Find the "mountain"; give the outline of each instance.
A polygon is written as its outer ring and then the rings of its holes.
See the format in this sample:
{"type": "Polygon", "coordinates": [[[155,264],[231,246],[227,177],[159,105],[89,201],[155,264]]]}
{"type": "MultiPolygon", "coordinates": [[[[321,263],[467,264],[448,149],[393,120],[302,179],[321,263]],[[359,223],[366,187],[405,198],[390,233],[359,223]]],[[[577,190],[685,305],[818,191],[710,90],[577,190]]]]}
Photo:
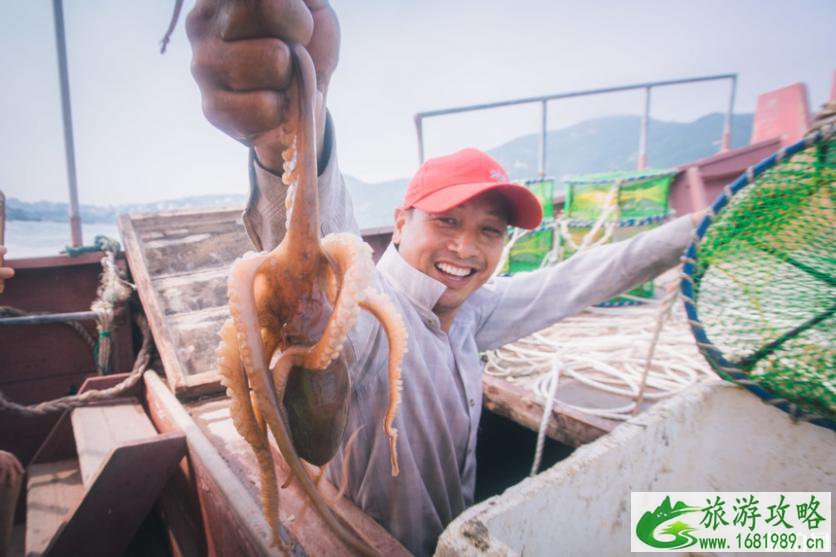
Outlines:
{"type": "MultiPolygon", "coordinates": [[[[640,116],[612,116],[590,120],[562,129],[548,132],[546,139],[547,163],[546,174],[559,180],[567,176],[621,170],[630,170],[636,167],[641,120],[640,116]]],[[[669,122],[650,119],[648,127],[647,165],[654,168],[669,168],[716,154],[719,149],[724,116],[714,112],[689,123],[669,122]]],[[[539,134],[531,134],[514,139],[487,152],[504,166],[514,180],[537,177],[539,144],[539,134]]],[[[748,144],[752,129],[753,114],[740,114],[733,117],[732,146],[738,147],[748,144]]]]}
{"type": "MultiPolygon", "coordinates": [[[[246,201],[246,194],[218,194],[216,195],[203,195],[146,203],[102,206],[94,205],[80,204],[79,210],[82,221],[90,223],[114,223],[119,213],[138,213],[164,211],[168,210],[198,208],[228,205],[238,205],[243,206],[246,201]]],[[[6,203],[7,219],[23,221],[51,221],[62,222],[68,220],[68,203],[43,201],[33,202],[22,201],[15,198],[9,198],[6,203]]]]}
{"type": "Polygon", "coordinates": [[[369,228],[391,226],[393,222],[394,209],[402,203],[409,178],[398,179],[379,183],[370,184],[345,174],[345,182],[353,203],[354,213],[361,228],[369,228]]]}
{"type": "MultiPolygon", "coordinates": [[[[547,132],[547,175],[560,179],[566,176],[636,168],[639,132],[641,120],[639,116],[610,116],[585,121],[572,126],[547,132]]],[[[648,165],[654,168],[669,168],[710,156],[718,152],[724,116],[717,112],[687,123],[669,122],[651,119],[648,128],[648,165]]],[[[392,223],[394,209],[401,202],[409,178],[404,178],[372,184],[345,175],[346,184],[353,201],[355,214],[361,228],[388,226],[392,223]]],[[[83,222],[114,222],[118,213],[143,212],[228,205],[245,205],[247,195],[239,194],[195,196],[151,203],[114,206],[81,205],[80,211],[83,222]]],[[[516,138],[489,151],[509,172],[512,179],[521,180],[537,177],[539,133],[516,138]]],[[[40,202],[30,203],[11,198],[6,201],[8,220],[66,221],[68,212],[66,203],[40,202]]],[[[753,114],[740,114],[733,117],[732,147],[748,145],[753,123],[753,114]]]]}

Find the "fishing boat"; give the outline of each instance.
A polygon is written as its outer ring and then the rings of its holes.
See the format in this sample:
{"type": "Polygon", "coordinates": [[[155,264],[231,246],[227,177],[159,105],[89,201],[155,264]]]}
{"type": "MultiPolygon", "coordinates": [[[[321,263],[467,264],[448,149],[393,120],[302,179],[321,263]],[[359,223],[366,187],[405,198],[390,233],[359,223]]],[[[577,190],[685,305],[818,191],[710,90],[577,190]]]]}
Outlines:
{"type": "MultiPolygon", "coordinates": [[[[17,503],[10,555],[265,555],[278,553],[260,506],[258,470],[252,451],[233,426],[214,357],[218,330],[226,315],[226,279],[230,264],[248,245],[238,208],[122,215],[119,222],[123,251],[108,245],[75,254],[7,261],[17,272],[0,296],[0,304],[25,311],[0,317],[0,391],[10,401],[33,408],[30,416],[3,413],[0,448],[14,453],[28,470],[17,503]],[[102,294],[102,268],[110,269],[112,280],[136,286],[137,296],[117,305],[103,328],[102,312],[89,309],[102,294]],[[106,391],[122,384],[118,392],[74,408],[48,410],[36,405],[66,396],[106,391]],[[111,346],[106,363],[91,364],[91,349],[111,346]]],[[[551,406],[544,397],[512,381],[485,374],[484,412],[479,441],[478,503],[455,520],[441,536],[436,554],[532,554],[609,555],[630,544],[629,491],[754,489],[832,491],[836,484],[832,431],[809,423],[792,424],[786,415],[740,389],[718,381],[704,381],[662,402],[635,405],[640,412],[626,421],[576,409],[596,404],[595,397],[578,383],[573,399],[551,406]],[[538,432],[545,433],[541,473],[528,478],[538,432]],[[568,513],[543,510],[583,509],[583,519],[568,513]]],[[[729,145],[732,99],[719,153],[675,168],[669,199],[673,211],[683,214],[706,206],[736,175],[799,137],[797,114],[809,120],[806,96],[797,86],[765,94],[751,144],[733,150],[729,145]]],[[[282,490],[281,537],[296,555],[350,555],[316,512],[303,512],[308,498],[292,482],[282,490]]],[[[405,549],[370,517],[344,497],[335,504],[334,512],[382,555],[408,554],[405,549]]],[[[518,100],[541,103],[582,94],[597,94],[630,88],[646,90],[680,82],[668,81],[518,100]]],[[[365,230],[363,236],[378,257],[389,242],[392,229],[365,230]]],[[[640,138],[639,169],[645,165],[648,102],[640,138]]],[[[275,449],[280,478],[289,470],[275,449]]],[[[565,204],[563,195],[552,198],[557,213],[565,204]]],[[[453,110],[419,114],[416,122],[453,110]]],[[[540,178],[545,173],[544,146],[541,142],[540,178]]],[[[77,202],[72,195],[73,223],[77,229],[77,202]]],[[[737,80],[733,74],[711,77],[737,80]]]]}

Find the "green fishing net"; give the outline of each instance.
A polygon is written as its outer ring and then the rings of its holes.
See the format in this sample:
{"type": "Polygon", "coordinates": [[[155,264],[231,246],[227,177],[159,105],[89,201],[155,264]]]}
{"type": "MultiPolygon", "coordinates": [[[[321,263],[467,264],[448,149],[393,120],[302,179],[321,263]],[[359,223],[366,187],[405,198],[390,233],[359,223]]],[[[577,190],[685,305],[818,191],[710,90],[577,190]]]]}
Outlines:
{"type": "Polygon", "coordinates": [[[699,345],[714,369],[727,380],[736,380],[786,410],[809,419],[818,415],[831,428],[836,411],[836,251],[834,247],[836,215],[836,150],[832,133],[820,134],[787,149],[788,156],[777,155],[765,161],[730,186],[713,207],[717,215],[702,224],[696,234],[701,237],[686,253],[693,262],[684,268],[690,279],[683,282],[686,305],[699,345]]]}

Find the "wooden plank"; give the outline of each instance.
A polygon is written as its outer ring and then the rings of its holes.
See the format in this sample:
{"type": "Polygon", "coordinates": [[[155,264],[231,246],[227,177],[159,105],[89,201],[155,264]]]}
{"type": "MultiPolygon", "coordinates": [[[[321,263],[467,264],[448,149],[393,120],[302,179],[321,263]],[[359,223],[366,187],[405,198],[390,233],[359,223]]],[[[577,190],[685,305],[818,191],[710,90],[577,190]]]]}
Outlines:
{"type": "MultiPolygon", "coordinates": [[[[53,424],[46,438],[39,441],[36,447],[37,451],[33,451],[32,463],[43,463],[71,458],[75,460],[77,455],[75,439],[73,435],[70,411],[37,417],[19,419],[38,421],[49,418],[53,424]]],[[[95,389],[104,389],[114,386],[126,378],[130,374],[125,373],[91,377],[85,379],[78,390],[79,394],[95,389]]],[[[140,393],[143,384],[139,383],[131,389],[125,391],[124,395],[135,396],[140,393]]],[[[2,430],[0,430],[0,439],[2,439],[2,430]]],[[[12,431],[16,430],[12,427],[12,431]]]]}
{"type": "Polygon", "coordinates": [[[131,215],[121,215],[119,219],[119,226],[125,248],[125,253],[156,345],[157,349],[166,371],[166,376],[170,386],[176,392],[181,391],[185,386],[185,377],[176,354],[176,345],[172,338],[170,330],[165,321],[159,298],[151,282],[151,278],[148,272],[140,241],[134,228],[131,215]]]}
{"type": "Polygon", "coordinates": [[[202,310],[207,308],[226,307],[227,303],[227,293],[228,265],[223,267],[180,275],[170,275],[158,277],[153,280],[154,286],[160,296],[162,308],[166,315],[202,310]]]}
{"type": "MultiPolygon", "coordinates": [[[[208,533],[204,527],[198,491],[197,475],[193,467],[193,462],[199,462],[199,458],[194,455],[201,449],[195,449],[195,444],[200,445],[201,441],[187,434],[188,454],[181,460],[161,495],[158,506],[163,520],[168,530],[170,544],[174,557],[202,557],[210,554],[207,548],[208,533]]],[[[157,430],[164,433],[175,432],[188,432],[189,428],[180,421],[184,412],[173,410],[168,406],[174,398],[154,371],[149,371],[144,378],[144,386],[149,384],[160,389],[150,388],[145,389],[145,401],[149,411],[149,416],[157,430]],[[160,393],[164,394],[164,401],[160,397],[160,393]]]]}
{"type": "MultiPolygon", "coordinates": [[[[251,448],[235,429],[229,414],[229,399],[225,397],[219,399],[202,401],[190,406],[189,410],[194,420],[212,442],[238,477],[242,479],[255,500],[260,496],[260,481],[257,465],[251,448]]],[[[280,492],[279,520],[298,541],[309,555],[330,555],[346,551],[330,533],[330,529],[316,512],[310,507],[303,520],[298,520],[303,507],[309,499],[297,481],[291,483],[280,492]]],[[[342,498],[331,509],[383,555],[404,555],[406,550],[378,524],[346,498],[342,498]]],[[[290,473],[290,468],[274,444],[272,449],[276,472],[279,478],[286,478],[290,473]]],[[[336,491],[330,483],[324,482],[322,488],[327,497],[335,497],[336,491]]],[[[315,467],[307,466],[309,474],[319,473],[315,467]]]]}
{"type": "Polygon", "coordinates": [[[192,312],[171,317],[168,322],[172,327],[177,345],[176,351],[181,368],[185,374],[184,383],[191,386],[199,374],[212,373],[211,377],[204,377],[204,379],[219,379],[217,372],[217,349],[220,338],[218,334],[222,325],[229,315],[227,306],[196,312],[192,312]]]}
{"type": "Polygon", "coordinates": [[[131,220],[135,223],[137,231],[141,232],[145,235],[152,234],[162,237],[194,231],[203,231],[202,225],[206,227],[205,230],[214,230],[217,221],[240,221],[243,207],[218,207],[211,209],[207,208],[166,211],[159,211],[147,213],[139,213],[130,215],[131,220]],[[177,225],[171,225],[174,221],[177,225]]]}
{"type": "Polygon", "coordinates": [[[170,386],[178,396],[191,397],[213,392],[222,392],[216,370],[216,350],[219,330],[227,316],[226,281],[230,264],[250,246],[243,228],[239,211],[218,210],[161,214],[121,216],[120,225],[128,258],[170,386]]]}
{"type": "MultiPolygon", "coordinates": [[[[146,380],[149,408],[158,428],[179,427],[186,431],[190,449],[190,459],[198,481],[205,488],[198,491],[207,533],[211,536],[209,543],[217,553],[260,554],[277,552],[269,547],[271,533],[260,507],[256,463],[251,449],[233,428],[228,413],[229,400],[225,398],[197,402],[189,406],[194,418],[175,402],[155,375],[146,373],[146,380]],[[246,523],[245,530],[237,526],[246,523]]],[[[310,509],[303,521],[295,520],[306,498],[293,481],[281,494],[280,517],[283,539],[310,555],[345,555],[349,553],[333,536],[314,510],[310,509]]],[[[335,512],[353,528],[364,536],[383,555],[407,555],[405,549],[380,526],[346,499],[336,505],[335,512]]],[[[278,477],[286,476],[287,465],[275,450],[278,477]]]]}
{"type": "MultiPolygon", "coordinates": [[[[485,408],[493,412],[506,417],[534,431],[538,431],[544,410],[542,397],[533,392],[505,379],[483,374],[483,403],[485,408]]],[[[568,407],[558,401],[555,405],[547,427],[547,435],[554,440],[576,447],[588,443],[609,432],[617,426],[619,422],[585,414],[568,407]]]]}
{"type": "Polygon", "coordinates": [[[141,405],[134,399],[122,398],[77,408],[71,412],[71,418],[82,478],[85,487],[89,487],[106,459],[114,449],[128,442],[156,436],[157,432],[146,415],[141,405]]]}
{"type": "Polygon", "coordinates": [[[28,469],[26,530],[25,539],[25,556],[30,557],[41,555],[45,552],[50,541],[62,523],[66,520],[69,513],[79,504],[84,492],[81,477],[76,460],[71,458],[64,460],[30,465],[28,469]]]}
{"type": "MultiPolygon", "coordinates": [[[[192,486],[193,503],[199,511],[207,554],[214,555],[267,555],[277,553],[271,546],[272,536],[268,526],[262,515],[260,506],[242,484],[240,479],[229,467],[217,450],[158,376],[150,370],[144,376],[148,409],[154,423],[160,431],[180,431],[185,434],[188,446],[189,468],[182,472],[191,476],[186,478],[192,486]]],[[[173,516],[175,507],[165,493],[162,499],[165,517],[173,516]]],[[[290,537],[284,529],[281,536],[286,543],[292,543],[290,537]]],[[[190,531],[188,525],[177,533],[188,537],[190,531]]]]}
{"type": "Polygon", "coordinates": [[[248,240],[242,227],[237,230],[205,232],[171,239],[143,242],[148,271],[151,276],[176,273],[195,272],[208,268],[215,269],[229,267],[235,259],[245,251],[248,240]]]}
{"type": "Polygon", "coordinates": [[[79,555],[100,556],[104,557],[121,554],[127,546],[187,449],[185,439],[181,433],[169,433],[142,440],[129,442],[114,449],[96,475],[80,503],[74,508],[68,521],[61,526],[44,553],[50,556],[79,555]]]}

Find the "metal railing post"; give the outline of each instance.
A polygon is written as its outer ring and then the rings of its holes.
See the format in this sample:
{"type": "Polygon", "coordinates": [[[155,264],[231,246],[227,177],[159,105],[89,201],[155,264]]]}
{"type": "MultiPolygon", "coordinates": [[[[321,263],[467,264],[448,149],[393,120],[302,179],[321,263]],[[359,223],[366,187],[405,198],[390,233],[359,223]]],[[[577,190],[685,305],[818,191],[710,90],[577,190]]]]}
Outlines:
{"type": "Polygon", "coordinates": [[[547,100],[543,100],[541,103],[541,130],[539,146],[539,167],[538,172],[541,179],[545,177],[546,171],[546,146],[547,140],[546,136],[547,132],[547,100]]]}
{"type": "Polygon", "coordinates": [[[731,147],[731,139],[732,127],[733,111],[736,89],[736,75],[731,78],[730,94],[728,108],[725,118],[724,126],[721,139],[721,145],[720,152],[727,152],[731,147]]]}
{"type": "Polygon", "coordinates": [[[645,168],[647,161],[647,141],[651,95],[652,88],[728,79],[732,81],[731,95],[721,144],[723,150],[729,150],[732,125],[732,114],[735,94],[737,74],[720,74],[689,78],[639,83],[619,86],[521,98],[420,112],[415,114],[416,129],[418,134],[419,160],[424,161],[424,148],[422,124],[423,119],[465,112],[478,111],[532,103],[542,103],[542,121],[540,143],[540,155],[539,172],[541,177],[545,175],[546,165],[546,143],[545,138],[547,113],[546,104],[550,101],[587,96],[613,93],[641,89],[645,89],[645,110],[643,118],[637,165],[639,169],[645,168]]]}
{"type": "Polygon", "coordinates": [[[642,116],[639,144],[639,148],[637,164],[637,169],[642,170],[646,168],[647,158],[646,152],[647,148],[647,142],[649,119],[651,96],[651,87],[649,86],[645,88],[645,103],[643,117],[642,116]]]}
{"type": "Polygon", "coordinates": [[[423,164],[424,160],[424,143],[423,139],[422,118],[420,114],[415,114],[414,120],[416,128],[418,143],[418,153],[419,165],[423,164]]]}
{"type": "Polygon", "coordinates": [[[81,219],[79,210],[75,160],[68,69],[62,0],[53,0],[54,21],[62,107],[67,172],[69,191],[69,216],[72,246],[77,247],[83,244],[82,238],[81,219]]]}

